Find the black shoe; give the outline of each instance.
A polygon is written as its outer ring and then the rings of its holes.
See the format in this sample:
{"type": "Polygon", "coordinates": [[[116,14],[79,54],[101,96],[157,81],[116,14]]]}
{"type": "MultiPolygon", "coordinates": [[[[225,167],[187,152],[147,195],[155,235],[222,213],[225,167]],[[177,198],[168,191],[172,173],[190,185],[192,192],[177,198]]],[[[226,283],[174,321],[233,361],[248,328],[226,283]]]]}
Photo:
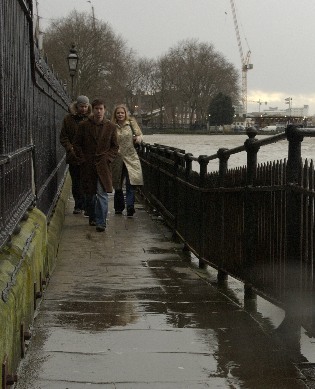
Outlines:
{"type": "Polygon", "coordinates": [[[96,226],[96,222],[92,220],[90,220],[89,223],[90,226],[96,226]]]}
{"type": "Polygon", "coordinates": [[[89,215],[87,211],[84,211],[84,217],[89,217],[89,215]]]}
{"type": "Polygon", "coordinates": [[[115,214],[117,214],[121,215],[122,213],[122,211],[115,210],[115,214]]]}
{"type": "Polygon", "coordinates": [[[106,227],[102,225],[97,225],[96,227],[96,231],[99,232],[104,232],[106,227]]]}
{"type": "Polygon", "coordinates": [[[76,207],[73,211],[73,214],[81,214],[81,209],[77,208],[76,207]]]}
{"type": "Polygon", "coordinates": [[[133,206],[127,206],[127,217],[133,217],[133,216],[135,212],[135,210],[133,206]]]}

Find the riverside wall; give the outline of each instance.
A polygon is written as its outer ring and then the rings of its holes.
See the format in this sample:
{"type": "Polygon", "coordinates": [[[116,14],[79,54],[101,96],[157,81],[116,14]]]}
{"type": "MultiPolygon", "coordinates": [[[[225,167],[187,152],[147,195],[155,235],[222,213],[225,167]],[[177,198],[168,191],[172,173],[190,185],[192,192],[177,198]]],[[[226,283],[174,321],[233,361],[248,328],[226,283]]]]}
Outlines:
{"type": "Polygon", "coordinates": [[[14,235],[9,243],[0,251],[0,286],[1,290],[0,309],[0,359],[2,363],[2,376],[8,377],[9,382],[17,368],[20,361],[23,357],[27,346],[27,341],[32,332],[32,322],[45,287],[54,268],[59,241],[65,215],[65,211],[71,188],[71,180],[69,175],[66,179],[52,216],[48,224],[45,214],[36,208],[29,211],[27,219],[21,222],[19,231],[14,235]]]}

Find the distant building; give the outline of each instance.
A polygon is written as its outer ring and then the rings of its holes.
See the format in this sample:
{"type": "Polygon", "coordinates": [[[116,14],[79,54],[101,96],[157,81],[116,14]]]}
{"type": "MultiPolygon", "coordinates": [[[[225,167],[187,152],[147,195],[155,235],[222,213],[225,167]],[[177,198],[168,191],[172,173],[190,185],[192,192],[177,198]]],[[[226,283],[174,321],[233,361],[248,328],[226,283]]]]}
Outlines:
{"type": "Polygon", "coordinates": [[[280,109],[277,107],[270,107],[266,109],[261,112],[255,112],[247,113],[247,123],[258,125],[260,127],[264,127],[268,125],[286,125],[290,123],[301,124],[305,124],[307,122],[307,118],[309,114],[309,105],[305,105],[302,107],[292,107],[284,109],[280,109]]]}
{"type": "Polygon", "coordinates": [[[275,115],[282,116],[294,116],[307,117],[309,114],[309,106],[307,105],[302,106],[304,107],[292,107],[284,109],[278,109],[278,107],[270,107],[266,109],[259,113],[259,114],[266,115],[270,115],[277,116],[275,115]]]}

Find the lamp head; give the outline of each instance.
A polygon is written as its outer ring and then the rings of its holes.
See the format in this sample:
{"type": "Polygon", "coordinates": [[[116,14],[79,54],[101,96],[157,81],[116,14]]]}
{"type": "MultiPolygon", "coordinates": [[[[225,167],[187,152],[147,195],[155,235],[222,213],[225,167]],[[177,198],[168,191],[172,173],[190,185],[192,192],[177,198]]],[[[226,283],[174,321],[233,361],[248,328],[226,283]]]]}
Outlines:
{"type": "Polygon", "coordinates": [[[70,49],[68,57],[67,56],[69,70],[70,76],[74,76],[77,70],[77,69],[79,58],[77,54],[77,51],[74,44],[73,43],[70,49]]]}

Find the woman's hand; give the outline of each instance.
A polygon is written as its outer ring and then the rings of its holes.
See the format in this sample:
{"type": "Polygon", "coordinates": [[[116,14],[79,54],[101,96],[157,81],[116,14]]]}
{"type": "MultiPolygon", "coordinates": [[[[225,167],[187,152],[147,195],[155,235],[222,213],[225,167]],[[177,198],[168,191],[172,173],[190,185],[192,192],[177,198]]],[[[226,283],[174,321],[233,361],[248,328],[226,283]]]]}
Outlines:
{"type": "Polygon", "coordinates": [[[138,136],[134,136],[133,138],[133,142],[137,144],[141,144],[142,140],[142,136],[140,135],[138,136]]]}

